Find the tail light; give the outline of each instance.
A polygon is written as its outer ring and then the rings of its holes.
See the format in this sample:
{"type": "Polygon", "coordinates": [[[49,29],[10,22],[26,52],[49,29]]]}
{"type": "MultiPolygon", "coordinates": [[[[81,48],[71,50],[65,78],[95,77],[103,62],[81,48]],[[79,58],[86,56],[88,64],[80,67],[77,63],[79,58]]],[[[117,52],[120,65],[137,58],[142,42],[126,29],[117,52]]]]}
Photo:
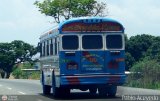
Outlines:
{"type": "Polygon", "coordinates": [[[72,70],[77,70],[78,68],[78,64],[75,62],[68,62],[67,65],[67,69],[72,70]]]}
{"type": "Polygon", "coordinates": [[[108,65],[109,68],[118,68],[119,67],[119,63],[117,61],[113,60],[109,62],[108,65]]]}

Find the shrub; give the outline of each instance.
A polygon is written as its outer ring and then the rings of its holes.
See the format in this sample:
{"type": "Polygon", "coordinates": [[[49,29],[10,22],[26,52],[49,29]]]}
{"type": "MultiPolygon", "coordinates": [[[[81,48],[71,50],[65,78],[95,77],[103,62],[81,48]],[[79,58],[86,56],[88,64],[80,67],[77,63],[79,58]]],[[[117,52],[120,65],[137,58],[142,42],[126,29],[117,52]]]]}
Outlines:
{"type": "Polygon", "coordinates": [[[21,77],[23,73],[20,68],[16,68],[12,73],[12,75],[13,75],[15,79],[20,79],[20,77],[21,77]]]}
{"type": "Polygon", "coordinates": [[[160,64],[155,60],[150,60],[146,58],[141,61],[137,63],[132,67],[130,71],[132,72],[132,74],[128,76],[128,82],[127,82],[129,86],[135,87],[148,88],[160,88],[160,78],[159,80],[160,74],[160,64]]]}

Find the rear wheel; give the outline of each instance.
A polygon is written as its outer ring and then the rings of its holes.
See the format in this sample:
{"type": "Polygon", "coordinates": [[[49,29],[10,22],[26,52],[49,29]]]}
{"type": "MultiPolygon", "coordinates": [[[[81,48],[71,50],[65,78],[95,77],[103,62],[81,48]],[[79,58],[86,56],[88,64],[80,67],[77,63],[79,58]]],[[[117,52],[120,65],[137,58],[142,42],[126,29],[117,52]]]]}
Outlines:
{"type": "Polygon", "coordinates": [[[45,85],[44,80],[44,74],[42,72],[42,84],[43,90],[43,94],[46,95],[50,94],[51,90],[51,86],[45,85]]]}
{"type": "Polygon", "coordinates": [[[43,94],[46,95],[50,94],[51,90],[51,86],[45,85],[43,85],[43,94]]]}
{"type": "Polygon", "coordinates": [[[94,94],[92,95],[96,94],[97,90],[97,88],[89,88],[89,90],[90,94],[94,94]]]}
{"type": "Polygon", "coordinates": [[[52,82],[52,86],[53,96],[55,97],[59,97],[60,93],[60,88],[56,87],[55,75],[53,73],[52,82]]]}
{"type": "Polygon", "coordinates": [[[111,97],[115,97],[116,95],[117,90],[117,86],[109,86],[108,89],[108,96],[111,97]]]}
{"type": "Polygon", "coordinates": [[[56,97],[62,97],[63,96],[64,97],[70,94],[70,89],[66,87],[58,87],[60,88],[56,87],[56,82],[54,73],[52,78],[53,80],[52,79],[52,84],[53,96],[56,97]]]}
{"type": "Polygon", "coordinates": [[[69,93],[70,95],[70,90],[71,89],[67,88],[63,87],[65,88],[61,88],[61,96],[66,97],[68,97],[69,93]]]}
{"type": "Polygon", "coordinates": [[[98,87],[98,91],[99,95],[103,97],[107,96],[107,88],[105,87],[98,87]]]}

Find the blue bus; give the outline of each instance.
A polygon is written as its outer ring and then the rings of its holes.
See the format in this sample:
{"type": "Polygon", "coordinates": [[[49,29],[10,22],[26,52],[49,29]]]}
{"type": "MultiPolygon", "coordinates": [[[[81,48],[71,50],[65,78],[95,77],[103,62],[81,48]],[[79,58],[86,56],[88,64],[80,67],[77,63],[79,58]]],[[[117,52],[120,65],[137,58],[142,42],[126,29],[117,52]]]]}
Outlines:
{"type": "Polygon", "coordinates": [[[83,18],[77,18],[68,20],[61,23],[56,27],[46,32],[40,36],[39,48],[40,46],[40,55],[41,73],[42,71],[41,77],[41,81],[43,89],[43,94],[50,94],[52,89],[53,94],[55,97],[64,95],[69,94],[71,89],[79,89],[83,91],[89,90],[89,94],[98,94],[102,96],[116,96],[117,86],[124,84],[125,80],[125,51],[124,32],[124,28],[122,24],[115,20],[103,17],[85,17],[83,18]]]}

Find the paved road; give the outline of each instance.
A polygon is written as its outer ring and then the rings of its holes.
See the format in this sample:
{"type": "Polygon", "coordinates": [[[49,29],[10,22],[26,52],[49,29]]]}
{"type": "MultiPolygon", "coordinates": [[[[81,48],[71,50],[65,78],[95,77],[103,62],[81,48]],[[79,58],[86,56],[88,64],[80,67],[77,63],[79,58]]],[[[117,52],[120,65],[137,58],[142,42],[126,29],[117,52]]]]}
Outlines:
{"type": "MultiPolygon", "coordinates": [[[[118,91],[116,97],[114,98],[107,98],[109,97],[103,98],[97,95],[93,96],[89,95],[89,93],[87,92],[81,92],[77,90],[73,90],[71,91],[71,95],[66,98],[56,99],[51,95],[45,96],[42,94],[42,90],[41,85],[39,81],[40,80],[24,80],[20,79],[18,80],[14,79],[12,80],[4,79],[0,79],[0,97],[3,95],[7,95],[8,99],[11,99],[17,101],[61,101],[63,100],[68,101],[72,100],[77,101],[122,101],[122,96],[127,95],[160,95],[160,91],[160,90],[143,89],[139,88],[122,87],[118,87],[118,91]]],[[[159,97],[159,101],[160,101],[160,96],[159,97]]],[[[1,98],[0,99],[0,101],[1,101],[1,98]]]]}

